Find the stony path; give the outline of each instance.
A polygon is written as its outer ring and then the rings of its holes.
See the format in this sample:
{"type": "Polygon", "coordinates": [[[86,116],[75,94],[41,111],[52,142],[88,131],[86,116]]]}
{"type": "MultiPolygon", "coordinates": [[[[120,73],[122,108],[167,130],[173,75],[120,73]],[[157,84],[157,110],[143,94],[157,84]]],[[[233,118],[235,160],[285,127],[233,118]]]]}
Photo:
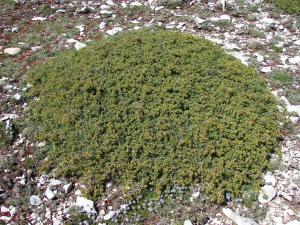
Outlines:
{"type": "MultiPolygon", "coordinates": [[[[300,68],[300,17],[284,15],[267,5],[254,0],[241,1],[230,1],[225,12],[218,1],[180,1],[119,1],[115,0],[82,2],[57,0],[59,1],[40,2],[19,4],[15,6],[7,5],[0,11],[0,120],[3,127],[9,134],[1,137],[7,145],[0,146],[0,205],[0,223],[11,224],[63,224],[76,214],[69,211],[71,206],[81,207],[97,224],[103,224],[108,221],[113,221],[117,214],[125,213],[129,206],[116,201],[114,197],[119,190],[109,185],[107,198],[95,203],[82,197],[84,186],[72,180],[59,180],[46,176],[37,176],[33,160],[44,143],[32,143],[20,133],[24,124],[24,111],[27,107],[25,94],[28,86],[24,80],[27,68],[55,55],[60,51],[74,48],[78,50],[83,48],[91,42],[130,29],[140,29],[146,27],[158,27],[177,30],[206,38],[223,47],[230,54],[239,59],[245,64],[256,68],[269,83],[270,88],[278,100],[278,110],[287,111],[289,124],[285,125],[286,137],[282,144],[282,157],[273,155],[274,169],[264,176],[265,185],[252,207],[247,208],[238,200],[229,201],[227,206],[212,206],[207,212],[208,218],[205,224],[216,225],[232,224],[245,225],[255,224],[264,225],[300,225],[300,131],[299,127],[300,107],[300,88],[299,84],[300,68]]],[[[185,225],[193,224],[192,218],[185,218],[185,225]]],[[[196,191],[191,198],[195,199],[202,197],[196,191]]],[[[156,224],[155,220],[143,224],[156,224]]]]}

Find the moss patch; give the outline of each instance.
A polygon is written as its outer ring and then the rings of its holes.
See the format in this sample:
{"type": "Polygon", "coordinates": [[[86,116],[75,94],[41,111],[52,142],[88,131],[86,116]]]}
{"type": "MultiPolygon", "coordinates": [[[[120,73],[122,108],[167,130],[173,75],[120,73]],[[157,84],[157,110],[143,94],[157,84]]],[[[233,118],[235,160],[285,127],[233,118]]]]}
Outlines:
{"type": "Polygon", "coordinates": [[[30,98],[38,97],[40,101],[31,101],[28,113],[29,121],[35,128],[35,139],[48,142],[48,158],[43,164],[43,168],[48,170],[55,169],[56,175],[77,176],[87,185],[89,196],[100,197],[108,181],[118,184],[128,194],[135,196],[148,193],[150,189],[158,196],[163,190],[178,186],[190,186],[194,184],[201,184],[202,189],[211,196],[212,201],[224,202],[225,193],[230,193],[234,196],[241,196],[244,189],[259,188],[262,171],[267,168],[269,156],[278,146],[280,132],[275,101],[267,89],[264,81],[250,68],[246,67],[209,41],[181,33],[162,31],[136,31],[124,33],[94,44],[82,50],[65,53],[29,72],[28,81],[33,85],[29,94],[30,98]]]}

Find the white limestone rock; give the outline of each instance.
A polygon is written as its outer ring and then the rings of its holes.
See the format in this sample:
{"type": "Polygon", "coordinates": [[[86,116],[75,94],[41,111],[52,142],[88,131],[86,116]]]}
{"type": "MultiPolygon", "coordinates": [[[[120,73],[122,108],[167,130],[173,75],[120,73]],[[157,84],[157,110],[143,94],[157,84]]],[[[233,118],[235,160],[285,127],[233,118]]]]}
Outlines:
{"type": "Polygon", "coordinates": [[[286,104],[286,107],[287,111],[291,113],[294,112],[298,114],[299,117],[300,115],[300,105],[291,105],[287,98],[283,96],[281,96],[281,100],[286,104]]]}
{"type": "Polygon", "coordinates": [[[30,204],[34,206],[39,206],[42,202],[40,198],[38,198],[40,197],[36,195],[32,195],[30,198],[30,204]]]}
{"type": "Polygon", "coordinates": [[[18,93],[17,93],[12,97],[16,100],[19,101],[21,99],[21,95],[18,93]]]}
{"type": "Polygon", "coordinates": [[[15,55],[19,54],[21,51],[21,49],[20,48],[16,48],[12,47],[13,48],[8,48],[4,49],[4,53],[10,55],[14,56],[15,55]]]}
{"type": "Polygon", "coordinates": [[[43,17],[34,17],[30,20],[35,21],[44,21],[48,19],[44,17],[43,17]]]}
{"type": "Polygon", "coordinates": [[[265,73],[269,73],[272,72],[272,68],[270,67],[262,67],[261,70],[261,72],[265,73]]]}
{"type": "Polygon", "coordinates": [[[94,206],[94,202],[93,201],[83,197],[77,197],[75,205],[81,208],[83,212],[85,212],[89,214],[97,214],[96,210],[94,206]]]}
{"type": "Polygon", "coordinates": [[[195,17],[194,20],[197,26],[201,25],[202,24],[207,20],[203,19],[199,18],[201,17],[195,17]]]}
{"type": "Polygon", "coordinates": [[[184,225],[193,225],[191,221],[189,220],[185,220],[184,223],[184,225]]]}
{"type": "Polygon", "coordinates": [[[231,20],[230,16],[225,14],[220,16],[220,20],[231,20]]]}
{"type": "Polygon", "coordinates": [[[276,182],[276,180],[275,175],[274,177],[272,173],[268,171],[263,177],[265,184],[275,186],[276,182]]]}
{"type": "Polygon", "coordinates": [[[44,194],[45,194],[45,195],[49,200],[53,200],[55,197],[55,193],[49,188],[51,187],[47,187],[47,188],[44,194]]]}
{"type": "Polygon", "coordinates": [[[101,22],[99,25],[99,29],[102,30],[105,28],[106,24],[105,22],[101,22]]]}
{"type": "Polygon", "coordinates": [[[50,179],[49,186],[50,187],[56,187],[61,185],[63,183],[59,180],[55,179],[50,179]]]}
{"type": "Polygon", "coordinates": [[[123,28],[119,27],[116,27],[112,29],[106,31],[107,34],[113,36],[111,35],[115,35],[120,32],[123,31],[123,28]]]}
{"type": "Polygon", "coordinates": [[[241,217],[243,216],[238,215],[230,209],[228,208],[223,208],[222,211],[226,217],[227,217],[231,220],[238,225],[258,225],[258,223],[256,223],[253,219],[249,218],[241,217]]]}
{"type": "Polygon", "coordinates": [[[248,66],[248,63],[249,57],[245,56],[243,53],[239,52],[230,52],[229,54],[236,58],[237,59],[239,59],[243,64],[248,66]]]}
{"type": "Polygon", "coordinates": [[[300,64],[300,56],[295,56],[297,57],[290,58],[289,61],[291,64],[300,64]]]}
{"type": "Polygon", "coordinates": [[[262,204],[266,204],[270,202],[271,200],[275,198],[277,193],[273,186],[269,185],[266,185],[262,187],[258,197],[258,201],[262,204]]]}
{"type": "Polygon", "coordinates": [[[79,50],[86,47],[86,44],[82,43],[78,41],[74,44],[76,45],[74,46],[76,50],[79,50]]]}
{"type": "Polygon", "coordinates": [[[71,183],[73,182],[69,183],[63,186],[63,188],[66,194],[70,193],[72,191],[73,187],[73,183],[71,183]]]}
{"type": "Polygon", "coordinates": [[[294,44],[300,46],[300,40],[298,40],[294,42],[294,44]]]}
{"type": "Polygon", "coordinates": [[[293,124],[297,124],[298,123],[300,118],[298,117],[292,117],[294,116],[290,117],[290,119],[293,124]]]}
{"type": "Polygon", "coordinates": [[[107,213],[103,218],[105,221],[112,219],[116,214],[116,212],[115,211],[111,211],[107,213]]]}
{"type": "Polygon", "coordinates": [[[285,225],[300,225],[300,222],[298,220],[294,220],[289,222],[285,225]]]}

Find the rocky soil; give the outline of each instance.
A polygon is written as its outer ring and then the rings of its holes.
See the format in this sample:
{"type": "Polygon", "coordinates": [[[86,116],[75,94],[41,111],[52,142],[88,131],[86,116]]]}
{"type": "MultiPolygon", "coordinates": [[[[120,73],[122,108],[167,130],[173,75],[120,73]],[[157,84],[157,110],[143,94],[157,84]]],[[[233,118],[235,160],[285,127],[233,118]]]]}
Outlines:
{"type": "Polygon", "coordinates": [[[162,224],[180,224],[189,225],[193,224],[228,225],[232,224],[245,225],[300,225],[300,95],[299,77],[300,73],[300,17],[286,15],[273,7],[258,0],[229,1],[224,12],[219,1],[196,0],[192,1],[170,0],[128,1],[130,0],[75,1],[61,0],[15,2],[3,0],[0,5],[0,142],[0,224],[162,224]],[[27,129],[25,115],[27,106],[26,99],[26,90],[31,86],[25,82],[27,69],[71,48],[78,50],[95,41],[114,35],[125,30],[146,28],[145,27],[177,30],[206,38],[219,45],[230,54],[239,59],[246,65],[254,67],[268,81],[270,89],[278,101],[278,109],[286,114],[286,121],[282,124],[286,136],[282,144],[282,155],[273,155],[271,158],[274,168],[263,176],[264,184],[259,193],[246,192],[243,199],[231,199],[229,195],[227,205],[216,205],[204,204],[205,197],[197,188],[187,191],[179,189],[167,194],[165,198],[159,201],[160,213],[155,213],[155,202],[145,202],[143,209],[153,213],[153,217],[145,218],[131,212],[135,210],[135,202],[125,202],[118,188],[108,182],[106,198],[94,202],[81,196],[85,186],[72,179],[55,178],[52,174],[42,175],[37,169],[37,162],[43,158],[43,147],[46,143],[31,143],[30,138],[30,130],[27,129]],[[188,201],[183,201],[184,193],[188,193],[188,201]]]}

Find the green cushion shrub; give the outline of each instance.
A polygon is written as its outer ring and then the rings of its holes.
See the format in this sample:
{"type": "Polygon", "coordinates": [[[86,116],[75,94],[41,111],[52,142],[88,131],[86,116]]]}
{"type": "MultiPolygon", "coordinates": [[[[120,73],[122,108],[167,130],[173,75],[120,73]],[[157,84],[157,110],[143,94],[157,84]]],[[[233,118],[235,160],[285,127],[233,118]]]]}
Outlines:
{"type": "Polygon", "coordinates": [[[295,14],[300,15],[300,1],[298,0],[266,0],[266,2],[270,3],[274,3],[275,5],[276,6],[281,9],[285,12],[289,14],[295,14]]]}
{"type": "Polygon", "coordinates": [[[96,198],[103,194],[107,182],[113,182],[121,187],[124,192],[133,197],[140,196],[153,190],[152,195],[159,196],[161,192],[176,186],[190,186],[200,183],[203,190],[210,195],[212,201],[223,202],[225,193],[230,193],[234,196],[240,196],[245,189],[258,188],[261,182],[261,174],[268,166],[269,155],[277,149],[280,136],[276,104],[265,83],[252,68],[248,68],[209,41],[186,34],[167,31],[142,31],[126,32],[93,44],[81,50],[64,53],[29,72],[28,81],[33,85],[28,96],[39,98],[30,102],[28,114],[30,123],[35,127],[35,139],[48,142],[47,158],[43,163],[43,169],[52,170],[59,176],[77,176],[87,185],[87,194],[96,198]]]}

